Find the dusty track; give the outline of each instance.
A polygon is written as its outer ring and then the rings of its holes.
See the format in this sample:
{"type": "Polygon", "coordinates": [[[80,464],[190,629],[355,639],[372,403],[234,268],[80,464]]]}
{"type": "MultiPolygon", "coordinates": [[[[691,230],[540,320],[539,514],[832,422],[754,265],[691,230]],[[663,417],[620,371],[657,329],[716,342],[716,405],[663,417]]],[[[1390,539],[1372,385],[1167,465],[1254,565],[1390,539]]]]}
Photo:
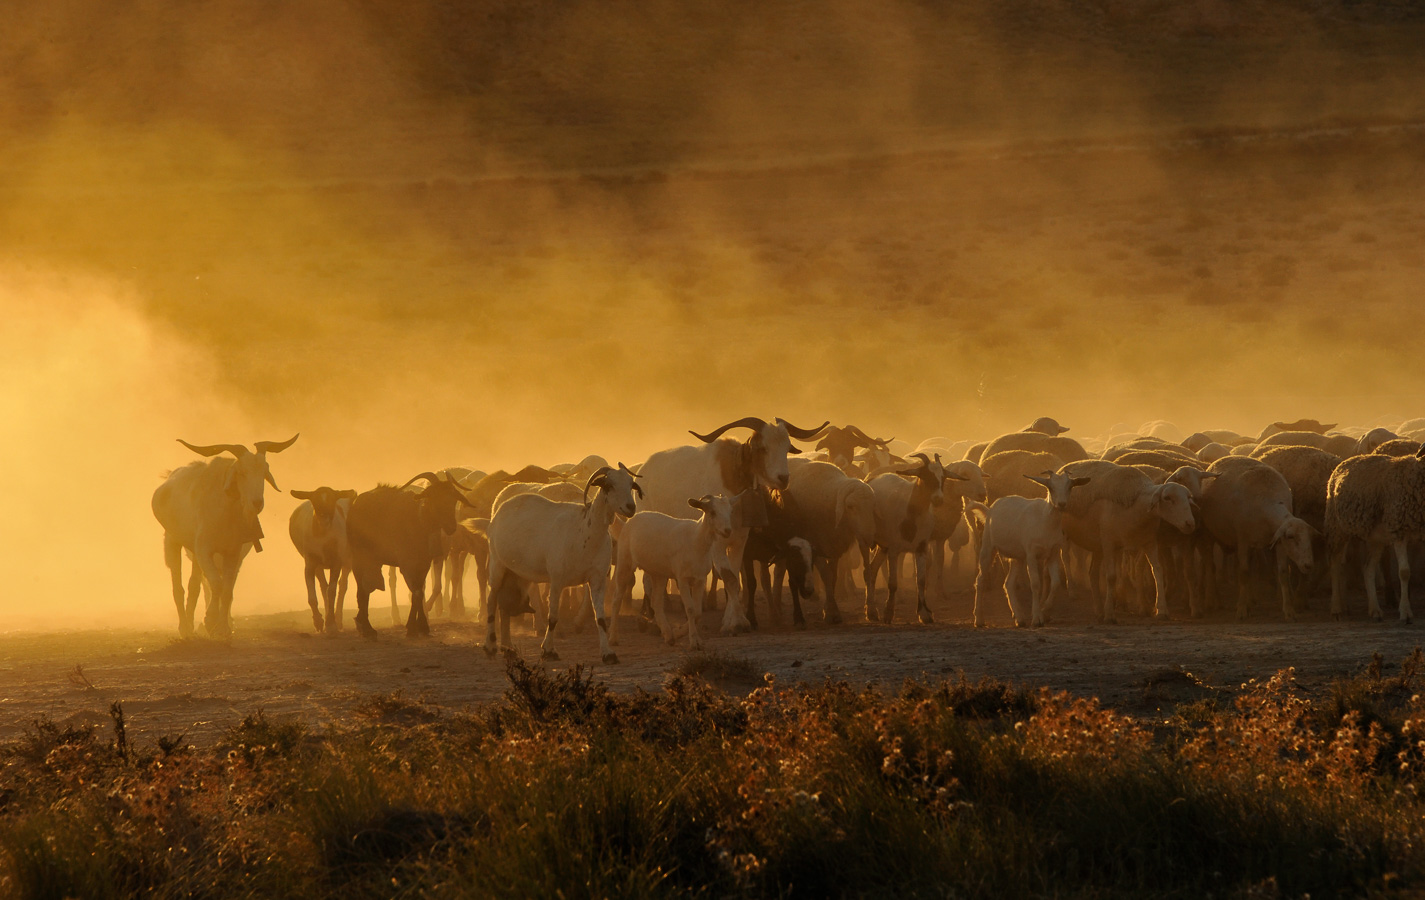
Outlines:
{"type": "MultiPolygon", "coordinates": [[[[332,638],[310,634],[306,613],[240,619],[232,643],[176,639],[169,630],[0,635],[0,739],[16,737],[37,717],[48,716],[59,723],[108,725],[110,703],[122,700],[130,733],[142,742],[185,732],[194,742],[210,741],[250,711],[296,717],[316,727],[342,722],[371,694],[394,692],[454,709],[496,698],[508,687],[501,664],[478,651],[479,631],[473,624],[436,621],[431,639],[412,641],[388,627],[374,644],[363,641],[351,630],[332,638]],[[74,685],[69,675],[80,664],[94,689],[74,685]]],[[[1231,620],[1149,622],[1135,619],[1111,626],[1090,625],[1081,602],[1059,611],[1061,624],[1038,630],[1014,629],[999,605],[989,628],[969,627],[969,595],[961,593],[937,607],[933,626],[849,624],[834,628],[814,624],[803,632],[774,627],[753,635],[719,636],[710,614],[708,649],[745,658],[783,683],[829,679],[894,685],[906,677],[949,675],[962,670],[971,679],[986,675],[1090,695],[1142,716],[1201,693],[1153,682],[1168,669],[1184,668],[1209,685],[1233,692],[1245,681],[1294,665],[1303,686],[1323,690],[1333,678],[1358,671],[1378,652],[1393,665],[1423,641],[1420,628],[1360,621],[1332,622],[1318,610],[1288,624],[1262,614],[1242,624],[1231,620]]],[[[657,689],[687,655],[686,647],[667,648],[653,635],[639,633],[625,616],[618,666],[600,666],[593,634],[575,634],[558,641],[563,665],[584,664],[618,690],[657,689]]],[[[516,629],[514,643],[530,659],[538,653],[532,633],[516,629]]]]}

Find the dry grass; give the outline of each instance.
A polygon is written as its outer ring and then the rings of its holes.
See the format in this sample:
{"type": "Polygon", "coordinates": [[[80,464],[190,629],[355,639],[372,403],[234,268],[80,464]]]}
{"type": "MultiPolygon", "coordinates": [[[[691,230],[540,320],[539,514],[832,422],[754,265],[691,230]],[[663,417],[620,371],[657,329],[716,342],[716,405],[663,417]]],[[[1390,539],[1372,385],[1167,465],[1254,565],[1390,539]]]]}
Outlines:
{"type": "Polygon", "coordinates": [[[1425,703],[1413,691],[1419,655],[1388,676],[1380,662],[1315,704],[1296,687],[1291,670],[1243,687],[1233,703],[1200,704],[1156,730],[1087,699],[982,681],[909,682],[895,694],[834,683],[777,690],[771,683],[737,700],[691,676],[673,675],[663,694],[614,694],[578,667],[557,674],[508,658],[509,691],[503,700],[460,715],[386,696],[366,704],[350,726],[321,735],[253,713],[213,747],[121,752],[95,732],[39,723],[24,740],[0,748],[0,891],[16,897],[759,896],[1335,896],[1393,892],[1421,884],[1425,809],[1417,792],[1425,773],[1425,703]]]}

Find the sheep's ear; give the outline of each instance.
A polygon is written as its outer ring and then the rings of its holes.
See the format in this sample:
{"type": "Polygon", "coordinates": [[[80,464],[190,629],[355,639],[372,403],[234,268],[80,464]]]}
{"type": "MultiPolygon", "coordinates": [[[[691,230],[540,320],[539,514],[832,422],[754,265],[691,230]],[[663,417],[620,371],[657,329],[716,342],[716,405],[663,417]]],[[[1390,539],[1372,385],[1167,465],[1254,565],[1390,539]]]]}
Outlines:
{"type": "Polygon", "coordinates": [[[691,498],[687,501],[689,506],[695,509],[706,511],[703,500],[694,498],[691,498]]]}
{"type": "Polygon", "coordinates": [[[1091,482],[1091,478],[1087,476],[1080,476],[1072,478],[1071,485],[1075,487],[1082,486],[1091,482]]]}
{"type": "Polygon", "coordinates": [[[1201,477],[1204,479],[1211,479],[1219,477],[1222,474],[1219,472],[1203,472],[1201,477]]]}
{"type": "Polygon", "coordinates": [[[1024,477],[1047,488],[1048,487],[1047,480],[1047,476],[1041,475],[1037,476],[1035,475],[1025,474],[1024,477]]]}
{"type": "Polygon", "coordinates": [[[803,452],[794,446],[789,445],[788,452],[789,455],[799,455],[803,452]]]}

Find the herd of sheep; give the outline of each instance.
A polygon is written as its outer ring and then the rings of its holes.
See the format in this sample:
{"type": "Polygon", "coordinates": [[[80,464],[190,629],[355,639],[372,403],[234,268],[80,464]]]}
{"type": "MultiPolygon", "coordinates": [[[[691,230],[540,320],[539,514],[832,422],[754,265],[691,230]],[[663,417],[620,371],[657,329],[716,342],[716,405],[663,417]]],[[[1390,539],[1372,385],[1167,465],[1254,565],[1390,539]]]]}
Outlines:
{"type": "MultiPolygon", "coordinates": [[[[632,601],[638,572],[643,574],[643,610],[670,644],[685,634],[691,647],[700,647],[699,618],[723,585],[723,633],[755,628],[759,587],[773,616],[780,616],[784,581],[791,595],[793,624],[804,625],[803,603],[819,588],[826,622],[842,622],[842,600],[864,595],[866,619],[892,623],[905,556],[914,558],[917,618],[931,622],[930,599],[944,595],[947,566],[975,566],[974,623],[981,624],[985,600],[1004,588],[1015,624],[1039,626],[1071,582],[1084,585],[1102,622],[1126,608],[1166,617],[1171,600],[1195,617],[1219,606],[1220,568],[1233,563],[1237,616],[1247,615],[1255,564],[1265,560],[1289,619],[1329,560],[1331,613],[1343,615],[1346,563],[1359,565],[1370,616],[1383,618],[1377,583],[1383,551],[1395,551],[1399,619],[1410,623],[1410,542],[1425,538],[1425,419],[1386,428],[1336,430],[1313,420],[1271,424],[1255,437],[1219,430],[1183,436],[1170,423],[1148,423],[1139,432],[1077,442],[1052,418],[978,444],[933,437],[916,447],[827,423],[811,430],[748,416],[696,437],[700,443],[660,451],[633,468],[592,456],[576,464],[488,473],[461,467],[423,472],[400,487],[381,485],[364,492],[326,488],[290,493],[304,502],[290,516],[289,535],[304,560],[309,605],[317,631],[340,631],[349,574],[356,575],[358,632],[374,638],[368,605],[371,592],[388,589],[394,619],[397,571],[411,592],[407,635],[428,634],[428,612],[464,616],[463,577],[467,560],[475,563],[487,653],[509,645],[511,619],[532,612],[545,658],[556,658],[554,636],[593,617],[604,661],[616,663],[617,612],[632,601]],[[675,629],[664,612],[670,584],[676,585],[686,622],[675,629]],[[883,607],[875,601],[882,571],[889,589],[883,607]],[[798,450],[792,441],[815,442],[813,450],[798,450]]],[[[192,634],[198,595],[206,596],[205,626],[210,635],[228,635],[234,584],[244,555],[261,547],[264,483],[276,488],[266,456],[293,446],[289,441],[185,447],[206,458],[173,470],[153,495],[182,635],[192,634]],[[180,563],[185,554],[194,562],[185,590],[180,563]]]]}

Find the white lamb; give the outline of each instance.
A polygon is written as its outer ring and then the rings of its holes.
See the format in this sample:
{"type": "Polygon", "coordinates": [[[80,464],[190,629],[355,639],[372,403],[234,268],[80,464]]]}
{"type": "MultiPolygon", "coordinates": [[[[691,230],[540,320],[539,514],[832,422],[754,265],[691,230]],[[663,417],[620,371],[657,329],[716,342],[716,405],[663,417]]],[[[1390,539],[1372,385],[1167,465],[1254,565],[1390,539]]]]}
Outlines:
{"type": "Polygon", "coordinates": [[[615,573],[615,610],[631,596],[637,570],[642,570],[656,621],[665,641],[672,646],[677,636],[668,623],[665,613],[667,585],[670,579],[676,580],[686,616],[689,647],[696,651],[703,647],[696,623],[702,610],[708,574],[717,565],[720,577],[727,579],[734,576],[722,547],[732,533],[732,502],[726,495],[718,494],[688,500],[689,506],[702,512],[698,520],[679,519],[653,511],[639,512],[625,523],[618,537],[615,573]]]}
{"type": "Polygon", "coordinates": [[[1068,506],[1071,488],[1088,483],[1090,478],[1047,472],[1042,475],[1025,475],[1048,490],[1048,499],[1003,496],[990,507],[974,501],[966,501],[971,514],[984,522],[973,614],[975,628],[982,625],[981,606],[995,554],[1009,562],[1006,590],[1011,612],[1017,626],[1022,627],[1028,622],[1034,627],[1044,626],[1049,598],[1062,581],[1061,554],[1067,541],[1063,528],[1063,511],[1068,506]],[[1031,595],[1031,608],[1027,611],[1019,591],[1026,569],[1031,595]]]}

